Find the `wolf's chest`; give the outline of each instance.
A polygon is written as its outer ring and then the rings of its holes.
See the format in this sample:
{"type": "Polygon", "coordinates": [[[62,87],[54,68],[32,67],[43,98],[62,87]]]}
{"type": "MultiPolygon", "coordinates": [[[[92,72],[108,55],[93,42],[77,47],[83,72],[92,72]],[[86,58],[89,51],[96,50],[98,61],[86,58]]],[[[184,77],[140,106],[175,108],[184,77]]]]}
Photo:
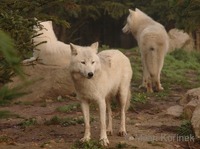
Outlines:
{"type": "Polygon", "coordinates": [[[78,80],[76,81],[75,82],[75,87],[77,94],[83,98],[92,100],[101,93],[100,92],[98,85],[94,82],[89,80],[83,81],[78,80]]]}

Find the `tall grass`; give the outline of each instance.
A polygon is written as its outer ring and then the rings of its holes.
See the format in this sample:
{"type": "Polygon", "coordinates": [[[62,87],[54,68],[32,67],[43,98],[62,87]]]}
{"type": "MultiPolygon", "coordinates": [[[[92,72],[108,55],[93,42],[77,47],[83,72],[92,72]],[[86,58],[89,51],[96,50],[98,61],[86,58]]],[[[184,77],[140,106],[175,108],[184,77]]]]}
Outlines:
{"type": "Polygon", "coordinates": [[[198,52],[191,52],[189,53],[183,50],[179,49],[180,50],[175,50],[175,51],[171,53],[166,56],[161,78],[162,78],[162,82],[168,87],[171,87],[175,85],[180,87],[184,89],[194,88],[200,86],[200,53],[198,52]]]}
{"type": "Polygon", "coordinates": [[[134,48],[129,50],[133,53],[129,56],[129,58],[131,62],[133,71],[132,84],[132,88],[133,92],[132,97],[132,102],[139,102],[143,104],[144,100],[143,96],[137,96],[140,95],[145,95],[145,93],[147,97],[152,96],[153,96],[160,99],[166,97],[174,91],[177,92],[179,88],[180,90],[185,91],[192,88],[199,87],[200,87],[200,52],[192,51],[194,52],[187,52],[181,49],[173,51],[173,52],[166,55],[164,65],[161,74],[161,82],[165,90],[161,92],[150,95],[141,90],[138,89],[142,82],[142,72],[143,74],[142,67],[141,56],[140,52],[138,48],[134,48]]]}

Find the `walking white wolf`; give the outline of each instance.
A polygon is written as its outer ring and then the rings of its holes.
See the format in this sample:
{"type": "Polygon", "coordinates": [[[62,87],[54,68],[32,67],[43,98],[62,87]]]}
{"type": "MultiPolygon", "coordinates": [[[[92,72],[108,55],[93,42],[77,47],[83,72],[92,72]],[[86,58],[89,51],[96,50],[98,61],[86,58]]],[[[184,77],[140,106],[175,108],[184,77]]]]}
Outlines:
{"type": "Polygon", "coordinates": [[[52,22],[53,21],[43,21],[45,22],[40,22],[40,25],[43,27],[34,26],[34,30],[36,31],[36,35],[33,39],[33,43],[35,47],[36,46],[34,50],[33,51],[33,57],[32,57],[29,59],[24,60],[23,63],[28,63],[36,60],[41,63],[48,65],[55,65],[63,67],[68,67],[68,66],[70,62],[70,58],[71,54],[70,47],[69,45],[57,40],[56,36],[53,29],[52,22]],[[42,42],[47,42],[45,43],[40,43],[42,42]]]}
{"type": "Polygon", "coordinates": [[[84,137],[80,140],[85,141],[90,140],[91,133],[90,132],[90,125],[89,102],[93,100],[97,102],[99,107],[100,113],[100,127],[101,125],[100,139],[101,143],[106,147],[109,143],[107,136],[107,134],[111,136],[113,131],[112,126],[112,114],[111,107],[110,103],[112,98],[116,98],[119,100],[121,107],[121,120],[119,132],[119,135],[123,136],[126,135],[125,120],[126,119],[125,114],[130,101],[130,84],[132,76],[132,70],[130,62],[128,58],[118,50],[106,50],[101,52],[97,54],[98,50],[98,42],[97,42],[87,47],[83,47],[72,44],[70,44],[71,48],[71,63],[69,67],[70,71],[74,84],[77,94],[78,99],[80,99],[83,113],[84,117],[85,126],[85,130],[84,137]],[[107,132],[106,134],[106,106],[108,111],[108,123],[107,132]]]}
{"type": "Polygon", "coordinates": [[[164,27],[159,23],[155,21],[144,13],[138,9],[137,10],[137,7],[135,11],[129,9],[130,14],[127,18],[127,22],[123,29],[122,29],[124,33],[128,33],[131,32],[136,39],[138,43],[138,45],[140,49],[142,61],[143,69],[143,80],[142,87],[143,85],[146,89],[147,87],[147,92],[153,92],[153,87],[157,91],[163,90],[163,88],[160,82],[160,76],[161,72],[164,62],[164,58],[168,50],[169,46],[169,41],[167,33],[164,27]]]}

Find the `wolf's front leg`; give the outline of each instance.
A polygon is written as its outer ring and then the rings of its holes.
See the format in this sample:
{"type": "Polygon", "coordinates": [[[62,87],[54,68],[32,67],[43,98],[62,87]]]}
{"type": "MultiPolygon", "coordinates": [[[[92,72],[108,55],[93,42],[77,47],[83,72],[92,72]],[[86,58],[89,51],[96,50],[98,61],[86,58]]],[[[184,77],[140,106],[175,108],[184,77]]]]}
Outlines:
{"type": "Polygon", "coordinates": [[[104,98],[103,100],[101,99],[98,100],[100,115],[100,130],[101,128],[100,133],[100,142],[103,146],[107,146],[109,143],[109,141],[107,137],[106,128],[106,103],[104,98]]]}
{"type": "Polygon", "coordinates": [[[91,140],[90,139],[91,134],[90,131],[90,118],[89,109],[89,105],[88,101],[82,100],[81,105],[84,118],[85,128],[84,137],[80,140],[83,142],[91,140]]]}
{"type": "Polygon", "coordinates": [[[112,111],[111,106],[110,99],[107,99],[106,102],[107,109],[108,115],[108,122],[107,131],[107,135],[111,135],[109,136],[113,135],[112,121],[112,111]]]}

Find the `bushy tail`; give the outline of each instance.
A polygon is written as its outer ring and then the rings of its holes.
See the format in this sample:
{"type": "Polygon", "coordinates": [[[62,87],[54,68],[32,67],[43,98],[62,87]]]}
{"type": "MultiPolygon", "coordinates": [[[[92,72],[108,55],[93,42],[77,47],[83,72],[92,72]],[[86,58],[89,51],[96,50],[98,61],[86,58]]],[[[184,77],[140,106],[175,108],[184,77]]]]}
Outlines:
{"type": "Polygon", "coordinates": [[[155,77],[157,75],[158,71],[158,59],[159,59],[157,54],[159,53],[155,50],[158,50],[154,48],[150,48],[146,58],[145,59],[147,68],[151,76],[151,77],[155,77]]]}

